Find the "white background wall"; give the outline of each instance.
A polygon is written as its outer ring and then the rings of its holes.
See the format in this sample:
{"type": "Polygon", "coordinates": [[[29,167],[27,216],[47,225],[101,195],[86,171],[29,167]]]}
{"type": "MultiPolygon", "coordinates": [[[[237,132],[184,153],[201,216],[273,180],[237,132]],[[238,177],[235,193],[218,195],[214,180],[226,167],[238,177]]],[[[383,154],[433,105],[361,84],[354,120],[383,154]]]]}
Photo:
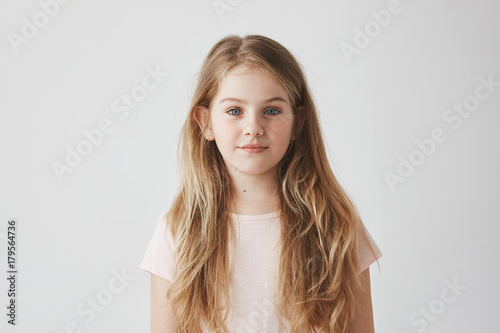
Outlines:
{"type": "Polygon", "coordinates": [[[7,279],[0,278],[1,332],[149,332],[149,274],[138,268],[160,214],[168,208],[177,188],[176,151],[178,137],[194,88],[196,74],[211,46],[226,34],[264,34],[288,47],[303,65],[316,100],[334,171],[357,205],[368,229],[382,251],[381,272],[372,264],[372,292],[376,333],[450,332],[459,333],[497,331],[500,293],[498,205],[499,201],[500,41],[499,3],[493,0],[427,1],[254,1],[220,0],[232,9],[218,15],[213,1],[68,1],[63,5],[50,0],[0,0],[0,116],[0,240],[2,276],[7,276],[7,219],[18,220],[18,268],[17,327],[6,324],[7,279]],[[69,149],[85,148],[83,131],[98,128],[103,120],[112,128],[81,162],[58,179],[52,164],[64,163],[69,149]],[[133,110],[114,112],[112,105],[124,107],[120,96],[138,91],[149,68],[169,73],[133,110]],[[415,141],[428,143],[434,131],[442,131],[433,151],[424,154],[415,141]],[[116,273],[129,276],[120,292],[106,292],[116,273]],[[92,310],[91,298],[113,295],[107,304],[96,304],[100,311],[92,310]],[[393,12],[383,27],[372,12],[387,13],[388,6],[393,12]],[[385,177],[388,172],[403,175],[392,188],[385,177]],[[452,108],[465,104],[472,111],[460,117],[452,108]],[[497,81],[488,92],[479,79],[497,81]],[[347,55],[341,50],[348,44],[358,52],[347,55]],[[403,159],[418,164],[410,172],[403,159]],[[363,40],[359,32],[367,29],[370,36],[363,40]]]}

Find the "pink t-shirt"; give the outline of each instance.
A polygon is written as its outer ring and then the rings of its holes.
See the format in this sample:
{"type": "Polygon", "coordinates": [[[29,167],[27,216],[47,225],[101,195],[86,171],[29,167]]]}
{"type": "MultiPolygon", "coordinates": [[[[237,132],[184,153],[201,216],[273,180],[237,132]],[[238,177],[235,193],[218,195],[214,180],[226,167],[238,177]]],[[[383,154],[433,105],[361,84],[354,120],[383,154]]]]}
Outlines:
{"type": "MultiPolygon", "coordinates": [[[[280,221],[279,216],[280,211],[259,215],[237,215],[231,212],[236,233],[236,250],[234,266],[231,276],[230,289],[232,311],[228,328],[230,332],[281,332],[273,299],[274,284],[279,257],[280,221]]],[[[151,239],[142,262],[139,268],[159,276],[169,281],[173,281],[175,268],[174,243],[171,233],[164,237],[166,226],[161,215],[151,239]]],[[[373,255],[363,237],[359,237],[360,241],[358,245],[360,250],[359,273],[363,271],[383,255],[365,228],[368,240],[376,255],[373,255]]],[[[203,332],[207,332],[206,327],[202,321],[203,332]]]]}

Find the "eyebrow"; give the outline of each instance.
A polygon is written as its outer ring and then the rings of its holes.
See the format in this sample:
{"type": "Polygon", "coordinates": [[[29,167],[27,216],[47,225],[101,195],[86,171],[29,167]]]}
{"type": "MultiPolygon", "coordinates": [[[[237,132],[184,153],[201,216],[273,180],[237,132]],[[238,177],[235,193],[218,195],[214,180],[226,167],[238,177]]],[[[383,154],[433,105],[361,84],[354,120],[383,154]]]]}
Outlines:
{"type": "MultiPolygon", "coordinates": [[[[223,98],[223,99],[219,101],[219,104],[225,101],[229,101],[238,102],[244,104],[248,103],[247,102],[243,100],[237,98],[227,97],[228,98],[223,98]]],[[[263,101],[263,103],[267,103],[275,101],[281,101],[287,103],[287,100],[282,97],[278,96],[276,96],[263,101]]]]}

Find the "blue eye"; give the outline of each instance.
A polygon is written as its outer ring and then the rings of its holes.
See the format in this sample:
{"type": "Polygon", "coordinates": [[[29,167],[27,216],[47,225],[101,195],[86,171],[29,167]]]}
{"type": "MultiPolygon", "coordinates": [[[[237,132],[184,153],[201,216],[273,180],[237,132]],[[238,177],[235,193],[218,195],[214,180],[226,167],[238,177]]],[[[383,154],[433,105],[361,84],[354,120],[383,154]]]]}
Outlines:
{"type": "MultiPolygon", "coordinates": [[[[279,114],[281,111],[275,108],[271,108],[264,111],[268,114],[274,116],[279,114]],[[269,111],[275,111],[271,113],[267,113],[269,111]]],[[[232,108],[227,111],[230,115],[239,115],[241,114],[241,110],[234,108],[232,108]],[[233,111],[236,111],[240,113],[233,113],[233,111]]]]}
{"type": "Polygon", "coordinates": [[[272,111],[273,110],[277,112],[275,113],[270,114],[272,115],[276,115],[280,113],[281,111],[277,109],[273,108],[266,110],[266,112],[271,110],[272,111]]]}
{"type": "Polygon", "coordinates": [[[237,114],[231,113],[231,111],[237,111],[242,112],[238,109],[232,108],[227,111],[230,115],[239,115],[237,114]]]}

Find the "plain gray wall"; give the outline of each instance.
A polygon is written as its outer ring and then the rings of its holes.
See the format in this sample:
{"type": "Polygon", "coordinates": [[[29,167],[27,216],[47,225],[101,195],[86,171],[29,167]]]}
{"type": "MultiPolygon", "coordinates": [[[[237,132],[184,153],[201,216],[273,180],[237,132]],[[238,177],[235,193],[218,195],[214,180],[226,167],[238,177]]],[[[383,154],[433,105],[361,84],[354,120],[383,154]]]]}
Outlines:
{"type": "Polygon", "coordinates": [[[7,275],[7,220],[14,217],[18,222],[17,327],[6,324],[7,279],[1,278],[2,332],[70,332],[73,325],[82,332],[149,332],[149,274],[138,268],[161,212],[168,208],[178,187],[176,152],[178,137],[194,88],[195,76],[211,46],[226,34],[262,34],[275,39],[293,52],[303,66],[316,101],[334,172],[355,202],[370,233],[383,252],[380,273],[376,264],[371,266],[375,326],[378,333],[450,332],[461,333],[495,331],[500,297],[500,278],[498,230],[499,169],[500,43],[499,3],[492,0],[470,1],[242,1],[238,0],[202,1],[0,1],[0,93],[1,97],[0,140],[0,240],[2,275],[7,275]],[[64,164],[69,149],[78,149],[88,154],[58,179],[53,165],[64,164]],[[143,77],[156,70],[165,73],[149,91],[142,88],[143,77]],[[102,141],[89,145],[83,131],[103,128],[102,141]],[[141,100],[134,108],[126,107],[120,96],[133,92],[141,100]],[[92,299],[98,299],[95,310],[91,305],[92,299]],[[392,187],[386,178],[397,179],[392,187]],[[129,276],[120,283],[116,276],[129,276]]]}

